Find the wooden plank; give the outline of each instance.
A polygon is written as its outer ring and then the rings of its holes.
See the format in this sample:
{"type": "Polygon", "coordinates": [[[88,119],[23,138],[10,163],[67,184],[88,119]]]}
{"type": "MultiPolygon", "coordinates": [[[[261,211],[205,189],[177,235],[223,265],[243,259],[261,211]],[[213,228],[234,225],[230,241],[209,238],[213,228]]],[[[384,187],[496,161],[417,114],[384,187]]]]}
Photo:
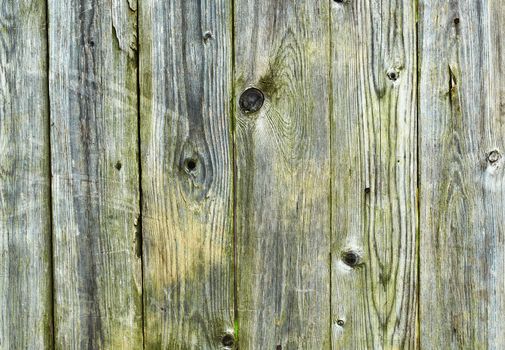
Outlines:
{"type": "Polygon", "coordinates": [[[50,84],[51,116],[51,141],[53,185],[53,226],[55,293],[55,343],[57,349],[142,349],[142,287],[139,218],[140,207],[139,189],[136,33],[136,1],[71,0],[67,1],[49,0],[50,84]]]}
{"type": "Polygon", "coordinates": [[[207,349],[230,348],[234,341],[232,264],[233,260],[233,239],[231,227],[232,194],[232,166],[230,140],[231,118],[230,114],[231,78],[231,0],[174,0],[170,1],[145,1],[140,4],[141,131],[142,186],[143,190],[144,274],[145,341],[147,349],[207,349]]]}
{"type": "Polygon", "coordinates": [[[50,210],[49,141],[49,114],[47,81],[46,1],[32,0],[2,2],[0,9],[0,310],[0,349],[52,349],[51,238],[50,210]]]}
{"type": "Polygon", "coordinates": [[[329,146],[329,5],[327,1],[280,1],[270,0],[258,2],[235,0],[235,95],[237,108],[235,133],[237,192],[236,230],[237,238],[237,289],[239,340],[241,349],[324,349],[330,346],[330,272],[329,249],[330,245],[329,170],[330,163],[329,146]],[[260,93],[254,90],[244,91],[251,86],[261,89],[260,93]],[[261,93],[265,96],[261,108],[261,93]]]}
{"type": "Polygon", "coordinates": [[[422,348],[467,349],[505,349],[505,334],[502,329],[505,322],[505,216],[504,197],[505,191],[504,172],[505,64],[504,47],[505,3],[496,0],[478,1],[463,0],[453,1],[421,0],[420,5],[420,42],[421,64],[420,96],[421,206],[420,216],[421,282],[420,308],[421,344],[422,348]]]}
{"type": "Polygon", "coordinates": [[[332,2],[332,76],[333,88],[332,139],[332,331],[333,349],[387,349],[414,348],[416,344],[417,296],[417,261],[416,246],[417,213],[416,190],[417,183],[416,106],[416,41],[415,2],[354,0],[332,2]]]}

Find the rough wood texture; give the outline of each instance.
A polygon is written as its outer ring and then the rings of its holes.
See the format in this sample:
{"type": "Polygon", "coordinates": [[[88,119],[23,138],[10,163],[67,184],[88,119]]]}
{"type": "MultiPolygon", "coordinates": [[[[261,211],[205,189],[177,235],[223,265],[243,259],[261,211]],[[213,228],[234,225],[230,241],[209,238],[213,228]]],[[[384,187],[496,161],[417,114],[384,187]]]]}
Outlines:
{"type": "Polygon", "coordinates": [[[417,279],[416,230],[417,226],[416,179],[417,164],[416,133],[416,40],[415,5],[411,2],[383,0],[374,2],[359,0],[332,4],[332,72],[333,80],[332,147],[332,337],[334,349],[400,349],[416,347],[417,279]]]}
{"type": "Polygon", "coordinates": [[[136,1],[115,0],[106,2],[94,0],[73,0],[65,1],[49,0],[51,143],[53,186],[53,225],[56,349],[142,349],[141,261],[139,248],[141,243],[138,236],[139,205],[137,81],[136,42],[136,1]]]}
{"type": "Polygon", "coordinates": [[[137,0],[0,0],[0,350],[21,349],[239,349],[505,349],[505,140],[505,4],[498,0],[261,0],[144,0],[137,5],[137,0]]]}
{"type": "Polygon", "coordinates": [[[231,229],[232,171],[230,140],[231,119],[230,112],[231,80],[231,0],[213,0],[195,1],[175,0],[171,1],[143,1],[140,8],[141,74],[141,147],[143,203],[145,340],[147,349],[217,349],[234,342],[232,265],[233,259],[233,238],[231,229]]]}
{"type": "MultiPolygon", "coordinates": [[[[329,151],[329,3],[325,1],[279,1],[271,0],[258,2],[235,0],[235,56],[236,76],[235,93],[237,109],[241,94],[248,87],[255,86],[263,92],[265,99],[263,107],[257,113],[245,113],[237,110],[234,142],[236,149],[237,204],[236,219],[237,247],[238,321],[240,349],[324,349],[330,346],[330,272],[329,249],[330,244],[329,171],[330,160],[329,151]]],[[[254,95],[249,95],[244,107],[253,107],[258,101],[254,95]]]]}
{"type": "Polygon", "coordinates": [[[505,3],[496,0],[478,1],[463,0],[459,1],[422,0],[420,4],[420,107],[420,143],[421,149],[420,190],[421,210],[420,214],[421,282],[420,310],[421,346],[427,349],[505,349],[505,270],[504,228],[505,220],[504,193],[505,77],[505,43],[503,31],[505,24],[505,3]]]}
{"type": "Polygon", "coordinates": [[[47,54],[45,1],[31,0],[0,1],[0,310],[0,349],[48,349],[52,347],[51,244],[50,213],[48,105],[47,90],[47,54]]]}

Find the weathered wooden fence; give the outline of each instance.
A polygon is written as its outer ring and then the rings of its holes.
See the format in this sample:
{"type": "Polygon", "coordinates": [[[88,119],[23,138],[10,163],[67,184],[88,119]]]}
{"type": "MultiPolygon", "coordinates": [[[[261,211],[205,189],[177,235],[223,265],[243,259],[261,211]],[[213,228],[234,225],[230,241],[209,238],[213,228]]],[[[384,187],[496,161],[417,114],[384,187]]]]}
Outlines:
{"type": "Polygon", "coordinates": [[[404,349],[505,349],[505,178],[505,3],[500,0],[260,0],[0,0],[0,349],[404,349]]]}

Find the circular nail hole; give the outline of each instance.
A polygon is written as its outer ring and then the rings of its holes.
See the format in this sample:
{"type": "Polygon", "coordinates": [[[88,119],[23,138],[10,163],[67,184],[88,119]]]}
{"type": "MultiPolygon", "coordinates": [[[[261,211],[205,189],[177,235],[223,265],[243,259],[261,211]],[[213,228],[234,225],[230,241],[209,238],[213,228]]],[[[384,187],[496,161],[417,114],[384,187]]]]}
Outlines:
{"type": "Polygon", "coordinates": [[[232,347],[234,343],[234,336],[232,334],[226,333],[222,338],[222,345],[226,347],[232,347]]]}
{"type": "Polygon", "coordinates": [[[118,171],[121,170],[122,166],[122,163],[119,161],[117,161],[115,165],[115,167],[118,171]]]}
{"type": "Polygon", "coordinates": [[[457,25],[460,23],[460,19],[459,18],[455,18],[454,20],[454,24],[457,25]]]}
{"type": "Polygon", "coordinates": [[[90,46],[93,47],[95,46],[95,42],[92,40],[90,40],[89,43],[90,46]]]}
{"type": "Polygon", "coordinates": [[[356,253],[352,251],[347,251],[342,254],[342,259],[345,264],[351,267],[354,267],[358,265],[360,260],[360,256],[356,253]]]}
{"type": "Polygon", "coordinates": [[[192,159],[186,159],[185,162],[185,168],[190,172],[194,170],[195,170],[196,166],[196,160],[192,159]]]}
{"type": "Polygon", "coordinates": [[[337,320],[337,325],[341,327],[343,327],[345,325],[345,321],[341,319],[337,320]]]}
{"type": "Polygon", "coordinates": [[[247,113],[252,113],[256,112],[263,106],[264,100],[264,95],[259,89],[255,88],[247,88],[241,95],[239,100],[239,104],[242,112],[247,113]]]}
{"type": "Polygon", "coordinates": [[[371,189],[368,187],[367,186],[364,190],[365,193],[368,194],[370,193],[371,189]]]}

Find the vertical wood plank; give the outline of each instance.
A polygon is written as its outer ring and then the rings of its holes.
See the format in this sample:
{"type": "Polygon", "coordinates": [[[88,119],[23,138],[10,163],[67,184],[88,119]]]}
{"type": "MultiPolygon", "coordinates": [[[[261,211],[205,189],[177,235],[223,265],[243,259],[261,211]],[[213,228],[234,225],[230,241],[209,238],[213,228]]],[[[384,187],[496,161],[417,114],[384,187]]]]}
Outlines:
{"type": "Polygon", "coordinates": [[[143,190],[144,276],[145,295],[144,299],[146,348],[151,349],[213,349],[234,347],[233,306],[233,238],[231,228],[232,178],[230,138],[231,120],[230,112],[231,82],[231,0],[175,0],[171,1],[142,1],[140,10],[141,132],[142,186],[143,190]]]}
{"type": "Polygon", "coordinates": [[[51,236],[50,218],[49,127],[47,76],[46,2],[37,0],[0,1],[0,310],[0,349],[52,349],[51,236]]]}
{"type": "Polygon", "coordinates": [[[505,334],[502,329],[505,322],[505,244],[504,238],[505,210],[504,204],[505,186],[504,178],[505,92],[505,43],[503,31],[505,23],[505,3],[497,0],[475,1],[466,0],[458,1],[422,0],[420,4],[420,27],[421,79],[420,83],[421,209],[421,287],[420,306],[421,344],[422,348],[467,349],[505,349],[505,334]]]}
{"type": "Polygon", "coordinates": [[[51,140],[53,187],[53,225],[56,349],[142,349],[141,259],[138,223],[139,219],[138,130],[136,36],[136,2],[132,0],[73,0],[65,1],[49,0],[51,140]]]}
{"type": "Polygon", "coordinates": [[[235,0],[235,68],[236,127],[234,139],[236,149],[237,205],[236,213],[238,313],[239,340],[241,349],[328,349],[330,344],[330,272],[329,249],[330,245],[329,170],[330,163],[329,146],[329,1],[257,1],[235,0]],[[254,112],[261,104],[261,94],[251,89],[241,97],[242,92],[252,86],[260,89],[265,97],[260,111],[254,112]]]}
{"type": "Polygon", "coordinates": [[[332,329],[333,349],[387,349],[414,348],[416,343],[417,297],[417,256],[416,252],[417,216],[416,188],[417,184],[417,106],[416,91],[417,83],[415,2],[382,0],[378,1],[332,1],[332,68],[333,98],[332,131],[332,329]]]}

